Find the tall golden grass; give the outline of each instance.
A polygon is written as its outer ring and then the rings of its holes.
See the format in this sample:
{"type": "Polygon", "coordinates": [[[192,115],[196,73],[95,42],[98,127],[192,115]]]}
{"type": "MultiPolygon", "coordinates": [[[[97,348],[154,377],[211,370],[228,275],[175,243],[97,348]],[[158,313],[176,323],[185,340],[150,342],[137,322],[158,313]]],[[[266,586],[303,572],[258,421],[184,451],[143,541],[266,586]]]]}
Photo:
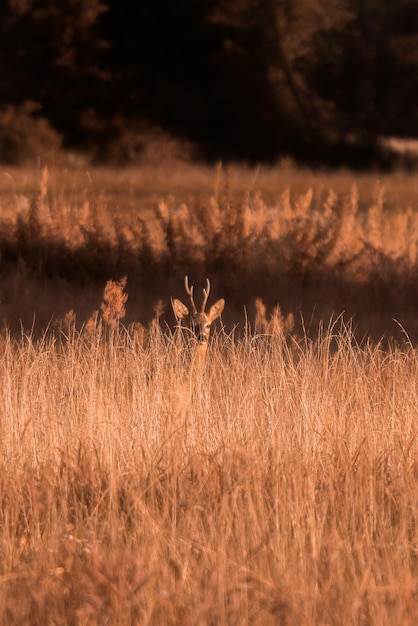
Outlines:
{"type": "Polygon", "coordinates": [[[0,394],[0,624],[150,624],[154,625],[333,624],[415,624],[418,618],[418,515],[416,422],[418,358],[414,348],[385,350],[373,343],[357,344],[350,329],[340,321],[320,332],[316,341],[291,339],[279,318],[269,334],[249,333],[240,338],[215,332],[203,371],[192,371],[181,336],[163,331],[156,319],[148,331],[113,326],[109,337],[103,317],[79,332],[70,320],[60,339],[4,336],[1,343],[0,394]]]}
{"type": "Polygon", "coordinates": [[[4,325],[0,334],[0,624],[119,625],[372,625],[416,624],[418,620],[418,455],[416,425],[418,359],[415,284],[417,275],[418,213],[413,203],[388,203],[383,183],[372,184],[366,200],[357,186],[326,191],[314,185],[297,191],[285,185],[270,202],[252,181],[246,192],[238,196],[227,173],[216,171],[212,191],[139,200],[129,193],[123,197],[60,190],[45,168],[33,192],[0,193],[1,314],[4,325]],[[215,328],[203,368],[193,368],[193,344],[167,324],[169,296],[181,294],[184,273],[211,278],[214,297],[226,297],[224,324],[215,328]],[[337,316],[347,301],[357,317],[337,316]],[[399,337],[380,338],[382,330],[399,337]]]}

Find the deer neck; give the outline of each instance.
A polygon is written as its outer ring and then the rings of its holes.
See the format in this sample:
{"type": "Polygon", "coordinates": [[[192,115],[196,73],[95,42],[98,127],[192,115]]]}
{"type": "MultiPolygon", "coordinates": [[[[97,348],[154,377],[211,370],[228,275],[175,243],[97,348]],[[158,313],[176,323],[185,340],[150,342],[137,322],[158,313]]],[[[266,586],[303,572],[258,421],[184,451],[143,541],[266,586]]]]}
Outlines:
{"type": "Polygon", "coordinates": [[[194,358],[194,363],[198,366],[202,366],[205,362],[208,345],[206,341],[205,343],[200,343],[196,348],[196,350],[194,358]]]}

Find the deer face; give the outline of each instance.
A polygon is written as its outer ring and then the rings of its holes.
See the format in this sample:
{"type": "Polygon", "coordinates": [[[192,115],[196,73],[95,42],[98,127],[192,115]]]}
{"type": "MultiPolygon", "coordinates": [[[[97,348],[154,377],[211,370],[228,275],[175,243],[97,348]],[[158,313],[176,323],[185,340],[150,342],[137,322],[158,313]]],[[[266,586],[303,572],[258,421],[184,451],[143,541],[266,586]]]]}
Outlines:
{"type": "Polygon", "coordinates": [[[207,280],[207,287],[203,290],[204,296],[204,300],[200,311],[197,311],[193,297],[193,287],[189,288],[187,275],[185,281],[186,290],[189,295],[191,300],[190,309],[177,299],[172,300],[173,311],[178,321],[183,320],[187,321],[197,340],[200,345],[206,345],[208,341],[210,334],[211,325],[213,321],[220,317],[225,305],[225,299],[218,300],[210,309],[208,313],[204,311],[209,294],[210,288],[209,280],[207,280]]]}
{"type": "Polygon", "coordinates": [[[172,302],[173,310],[175,315],[178,320],[186,320],[200,345],[208,342],[212,322],[220,316],[224,308],[225,303],[224,299],[218,300],[211,308],[207,314],[204,312],[198,312],[194,313],[187,308],[180,300],[174,299],[172,302]]]}

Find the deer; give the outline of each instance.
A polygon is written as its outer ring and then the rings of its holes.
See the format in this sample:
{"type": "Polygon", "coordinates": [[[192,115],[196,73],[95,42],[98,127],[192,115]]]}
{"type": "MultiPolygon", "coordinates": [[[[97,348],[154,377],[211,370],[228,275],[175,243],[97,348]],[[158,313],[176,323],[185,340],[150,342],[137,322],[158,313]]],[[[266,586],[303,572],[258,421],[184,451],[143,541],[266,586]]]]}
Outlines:
{"type": "Polygon", "coordinates": [[[195,304],[193,293],[193,286],[189,286],[188,276],[186,275],[184,281],[186,291],[190,298],[190,306],[189,308],[177,299],[172,299],[172,306],[174,314],[178,322],[185,320],[193,334],[197,343],[197,361],[202,364],[205,360],[212,323],[220,317],[225,305],[225,300],[222,298],[212,305],[207,314],[205,310],[210,291],[210,281],[206,278],[206,286],[203,290],[204,299],[199,312],[195,304]]]}

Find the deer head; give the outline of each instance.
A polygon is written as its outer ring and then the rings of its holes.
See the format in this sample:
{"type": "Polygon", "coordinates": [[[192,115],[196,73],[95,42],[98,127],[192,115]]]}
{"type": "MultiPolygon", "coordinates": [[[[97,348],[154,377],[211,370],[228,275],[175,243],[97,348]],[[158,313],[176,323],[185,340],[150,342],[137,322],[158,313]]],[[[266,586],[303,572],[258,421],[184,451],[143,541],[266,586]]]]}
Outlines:
{"type": "Polygon", "coordinates": [[[185,288],[190,298],[190,308],[184,305],[179,299],[172,299],[172,305],[175,317],[179,321],[186,320],[194,334],[200,346],[207,346],[208,341],[210,334],[211,325],[213,321],[219,318],[224,308],[225,302],[224,298],[219,300],[209,309],[207,314],[205,310],[210,290],[210,282],[207,278],[206,288],[203,289],[204,299],[200,311],[198,311],[194,301],[193,292],[193,286],[189,287],[188,277],[185,275],[185,288]]]}

